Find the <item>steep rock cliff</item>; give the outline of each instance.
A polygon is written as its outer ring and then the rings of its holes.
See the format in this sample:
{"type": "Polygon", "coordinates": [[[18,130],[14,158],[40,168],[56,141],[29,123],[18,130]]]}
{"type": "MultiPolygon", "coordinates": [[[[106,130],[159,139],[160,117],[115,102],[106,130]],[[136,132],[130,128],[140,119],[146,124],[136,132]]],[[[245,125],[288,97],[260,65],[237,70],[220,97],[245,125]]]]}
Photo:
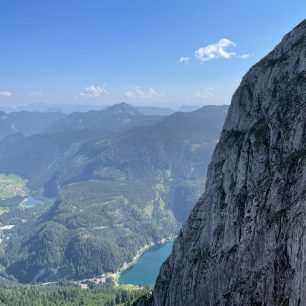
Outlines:
{"type": "Polygon", "coordinates": [[[208,172],[205,192],[195,207],[176,240],[171,255],[161,268],[153,294],[145,297],[137,305],[172,306],[201,305],[306,305],[306,19],[285,36],[274,50],[248,71],[234,95],[219,143],[216,148],[208,172]]]}

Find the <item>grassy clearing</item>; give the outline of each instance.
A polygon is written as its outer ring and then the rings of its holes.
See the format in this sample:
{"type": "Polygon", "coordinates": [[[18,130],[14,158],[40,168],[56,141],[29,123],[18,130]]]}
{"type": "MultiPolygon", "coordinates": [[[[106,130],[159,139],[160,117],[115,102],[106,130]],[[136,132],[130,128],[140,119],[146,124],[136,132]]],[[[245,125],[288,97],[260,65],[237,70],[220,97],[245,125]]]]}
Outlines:
{"type": "Polygon", "coordinates": [[[27,195],[27,191],[26,184],[27,182],[18,176],[13,174],[5,175],[7,174],[0,174],[0,199],[9,199],[18,196],[25,196],[27,195]]]}

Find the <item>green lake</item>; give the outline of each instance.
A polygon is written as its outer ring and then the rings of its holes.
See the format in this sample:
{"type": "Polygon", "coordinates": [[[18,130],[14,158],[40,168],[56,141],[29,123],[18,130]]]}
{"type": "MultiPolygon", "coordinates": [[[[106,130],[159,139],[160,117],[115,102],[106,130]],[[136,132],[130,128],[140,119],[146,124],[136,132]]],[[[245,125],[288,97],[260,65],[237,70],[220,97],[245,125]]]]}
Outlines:
{"type": "Polygon", "coordinates": [[[43,205],[44,203],[43,201],[32,197],[28,197],[25,201],[25,207],[29,208],[34,207],[38,205],[43,205]]]}

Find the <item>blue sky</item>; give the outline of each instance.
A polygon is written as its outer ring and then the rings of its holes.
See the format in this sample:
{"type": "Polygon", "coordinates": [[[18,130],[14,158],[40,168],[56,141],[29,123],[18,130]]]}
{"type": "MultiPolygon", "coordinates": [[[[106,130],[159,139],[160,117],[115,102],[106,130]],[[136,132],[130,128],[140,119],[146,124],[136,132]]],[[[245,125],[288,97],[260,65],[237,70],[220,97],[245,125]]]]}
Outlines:
{"type": "Polygon", "coordinates": [[[305,17],[306,2],[301,0],[293,1],[259,0],[255,1],[141,0],[0,0],[0,105],[10,106],[33,103],[69,103],[106,105],[123,101],[133,104],[164,106],[218,104],[228,104],[235,89],[248,69],[277,44],[281,38],[305,17]]]}

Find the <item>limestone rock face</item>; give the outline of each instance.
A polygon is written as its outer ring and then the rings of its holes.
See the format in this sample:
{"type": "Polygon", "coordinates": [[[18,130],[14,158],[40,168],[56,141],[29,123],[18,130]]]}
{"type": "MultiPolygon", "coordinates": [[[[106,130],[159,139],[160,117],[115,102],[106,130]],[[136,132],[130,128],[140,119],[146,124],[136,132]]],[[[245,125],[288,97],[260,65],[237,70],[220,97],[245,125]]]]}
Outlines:
{"type": "Polygon", "coordinates": [[[306,305],[306,20],[291,31],[274,50],[248,71],[234,95],[219,142],[216,148],[208,171],[205,192],[196,205],[175,242],[171,255],[161,268],[153,294],[140,301],[138,305],[162,306],[233,305],[306,305]]]}

